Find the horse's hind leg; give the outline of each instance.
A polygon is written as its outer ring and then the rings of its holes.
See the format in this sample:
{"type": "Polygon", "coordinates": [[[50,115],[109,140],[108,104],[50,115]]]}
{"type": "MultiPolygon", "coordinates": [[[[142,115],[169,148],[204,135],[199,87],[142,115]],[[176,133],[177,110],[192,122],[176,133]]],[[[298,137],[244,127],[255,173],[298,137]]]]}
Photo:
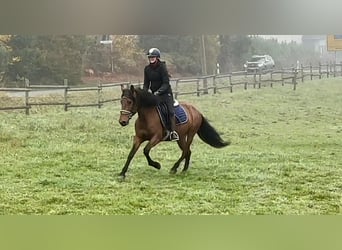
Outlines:
{"type": "Polygon", "coordinates": [[[182,171],[184,172],[187,171],[189,166],[191,154],[191,150],[189,149],[187,154],[185,158],[185,162],[184,167],[182,171]]]}
{"type": "Polygon", "coordinates": [[[176,173],[178,168],[180,164],[185,158],[187,153],[185,149],[186,149],[186,145],[187,143],[185,137],[186,136],[180,136],[179,140],[177,141],[178,145],[182,151],[182,155],[181,156],[174,165],[171,169],[170,172],[171,174],[175,174],[176,173]]]}
{"type": "Polygon", "coordinates": [[[161,167],[160,163],[152,160],[149,154],[151,149],[159,143],[161,141],[158,139],[154,139],[152,138],[145,147],[143,151],[145,156],[147,160],[149,165],[157,169],[160,169],[161,167]]]}
{"type": "Polygon", "coordinates": [[[188,134],[187,139],[185,153],[186,151],[185,162],[184,167],[182,171],[183,172],[187,171],[189,166],[191,154],[190,146],[192,143],[193,139],[195,135],[194,133],[190,133],[192,134],[188,134]]]}

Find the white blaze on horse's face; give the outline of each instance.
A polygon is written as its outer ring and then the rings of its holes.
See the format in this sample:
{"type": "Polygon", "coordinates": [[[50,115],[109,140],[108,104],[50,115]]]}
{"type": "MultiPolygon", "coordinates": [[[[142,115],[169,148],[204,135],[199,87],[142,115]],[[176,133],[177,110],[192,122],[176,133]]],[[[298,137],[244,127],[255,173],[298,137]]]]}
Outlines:
{"type": "Polygon", "coordinates": [[[129,124],[129,121],[133,115],[133,106],[134,104],[132,100],[124,96],[121,99],[121,106],[119,122],[122,126],[125,126],[129,124]]]}

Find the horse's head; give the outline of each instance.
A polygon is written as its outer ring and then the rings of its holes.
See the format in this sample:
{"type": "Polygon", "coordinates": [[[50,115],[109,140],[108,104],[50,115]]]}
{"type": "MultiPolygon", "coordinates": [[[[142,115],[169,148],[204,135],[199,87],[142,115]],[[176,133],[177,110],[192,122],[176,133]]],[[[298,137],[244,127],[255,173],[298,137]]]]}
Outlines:
{"type": "Polygon", "coordinates": [[[148,109],[155,107],[160,103],[160,97],[156,96],[149,92],[140,88],[135,88],[132,84],[129,89],[126,89],[122,88],[121,103],[121,107],[119,123],[123,126],[124,126],[128,125],[129,121],[136,112],[137,114],[138,110],[146,109],[144,110],[148,112],[149,112],[148,109]]]}
{"type": "Polygon", "coordinates": [[[121,106],[119,122],[122,126],[125,126],[129,124],[129,121],[132,117],[137,111],[136,98],[136,91],[133,85],[130,85],[132,86],[128,89],[126,89],[122,88],[121,102],[121,106]]]}

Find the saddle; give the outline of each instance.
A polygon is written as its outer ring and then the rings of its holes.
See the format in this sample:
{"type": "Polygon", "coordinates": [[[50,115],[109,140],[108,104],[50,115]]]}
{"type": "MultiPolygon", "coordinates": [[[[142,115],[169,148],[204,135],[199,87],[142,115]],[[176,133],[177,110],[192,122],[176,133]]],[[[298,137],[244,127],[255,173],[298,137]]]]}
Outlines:
{"type": "MultiPolygon", "coordinates": [[[[179,125],[184,124],[188,122],[188,116],[183,106],[179,104],[180,103],[176,100],[175,99],[174,105],[174,109],[176,121],[176,125],[179,125]]],[[[157,110],[163,127],[167,130],[170,130],[170,124],[168,111],[167,107],[165,103],[161,103],[161,104],[157,106],[157,110]]]]}

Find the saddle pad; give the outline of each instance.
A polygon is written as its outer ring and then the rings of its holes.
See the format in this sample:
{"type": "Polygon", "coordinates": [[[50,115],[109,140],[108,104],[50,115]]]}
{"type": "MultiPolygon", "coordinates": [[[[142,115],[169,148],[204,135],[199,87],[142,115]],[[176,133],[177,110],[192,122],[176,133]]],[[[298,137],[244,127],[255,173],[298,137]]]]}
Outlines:
{"type": "Polygon", "coordinates": [[[179,105],[175,107],[174,106],[175,111],[176,123],[176,125],[183,124],[188,122],[188,116],[183,106],[179,105]]]}
{"type": "MultiPolygon", "coordinates": [[[[175,112],[176,124],[177,125],[183,124],[187,122],[188,122],[188,116],[185,110],[181,105],[178,105],[174,107],[175,112]]],[[[162,124],[165,128],[170,129],[168,125],[167,127],[166,124],[170,124],[168,120],[169,120],[167,112],[167,108],[165,104],[163,103],[157,106],[157,110],[161,120],[162,124]]]]}

